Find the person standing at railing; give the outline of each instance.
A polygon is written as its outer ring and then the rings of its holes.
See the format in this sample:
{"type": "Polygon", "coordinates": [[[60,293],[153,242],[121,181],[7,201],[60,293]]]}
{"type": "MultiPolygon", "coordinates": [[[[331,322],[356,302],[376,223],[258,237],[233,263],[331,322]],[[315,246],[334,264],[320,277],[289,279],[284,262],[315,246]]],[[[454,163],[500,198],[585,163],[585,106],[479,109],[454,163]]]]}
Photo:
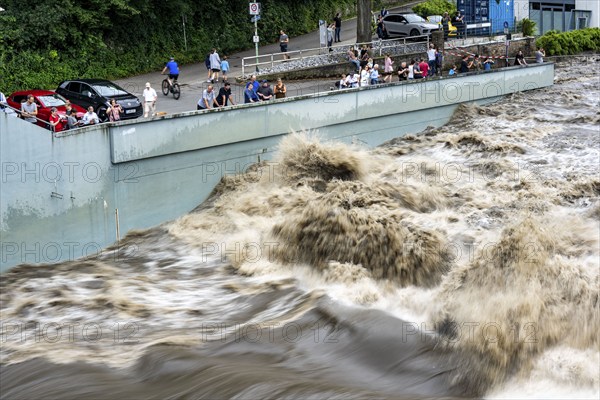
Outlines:
{"type": "Polygon", "coordinates": [[[375,64],[371,70],[370,73],[370,84],[372,85],[376,85],[380,83],[379,78],[379,65],[377,64],[375,64]]]}
{"type": "Polygon", "coordinates": [[[277,81],[276,85],[274,87],[274,94],[276,99],[285,98],[286,96],[287,91],[286,87],[283,83],[281,78],[278,78],[277,81]]]}
{"type": "Polygon", "coordinates": [[[89,106],[88,108],[88,112],[86,112],[82,118],[81,123],[83,125],[90,125],[99,124],[100,122],[98,117],[94,110],[93,106],[89,106]]]}
{"type": "Polygon", "coordinates": [[[52,107],[51,109],[51,113],[49,117],[49,127],[51,131],[56,132],[61,132],[63,129],[63,124],[61,116],[59,116],[56,107],[52,107]]]}
{"type": "Polygon", "coordinates": [[[524,56],[523,52],[520,49],[515,57],[514,66],[527,66],[527,63],[524,56]]]}
{"type": "Polygon", "coordinates": [[[493,59],[489,57],[486,57],[483,64],[484,71],[491,71],[492,67],[494,63],[493,59]]]}
{"type": "Polygon", "coordinates": [[[249,81],[246,85],[244,92],[244,103],[253,103],[259,101],[259,100],[255,91],[254,90],[253,83],[249,81]]]}
{"type": "Polygon", "coordinates": [[[283,55],[283,59],[285,60],[291,58],[286,54],[285,54],[288,50],[289,38],[287,34],[282,30],[280,30],[280,39],[279,37],[280,49],[281,53],[285,53],[283,55]]]}
{"type": "Polygon", "coordinates": [[[543,63],[543,59],[546,55],[544,49],[540,47],[538,47],[536,52],[535,53],[536,63],[543,63]]]}
{"type": "Polygon", "coordinates": [[[341,25],[342,21],[340,12],[339,14],[338,12],[334,18],[335,28],[335,34],[334,36],[335,42],[341,42],[340,36],[341,30],[341,25]]]}
{"type": "Polygon", "coordinates": [[[224,86],[220,88],[219,92],[217,96],[217,103],[222,107],[230,105],[229,103],[231,103],[231,105],[235,105],[235,103],[232,97],[230,83],[226,81],[224,81],[224,86]]]}
{"type": "Polygon", "coordinates": [[[427,61],[429,73],[427,74],[430,76],[434,76],[436,73],[436,51],[435,47],[433,43],[431,43],[429,48],[427,52],[428,61],[427,61]]]}
{"type": "Polygon", "coordinates": [[[406,62],[402,62],[397,72],[399,82],[400,81],[405,81],[408,79],[409,71],[409,67],[408,67],[406,62]]]}
{"type": "Polygon", "coordinates": [[[36,118],[38,114],[38,109],[36,104],[34,100],[34,96],[28,94],[27,101],[21,104],[21,115],[24,120],[32,123],[36,123],[36,118]]]}

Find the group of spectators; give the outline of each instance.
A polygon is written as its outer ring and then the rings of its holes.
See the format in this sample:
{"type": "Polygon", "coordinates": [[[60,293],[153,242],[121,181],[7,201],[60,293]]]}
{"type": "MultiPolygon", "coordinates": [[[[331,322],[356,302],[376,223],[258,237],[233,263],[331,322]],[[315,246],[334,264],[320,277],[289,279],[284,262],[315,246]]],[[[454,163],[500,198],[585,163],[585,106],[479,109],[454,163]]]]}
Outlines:
{"type": "MultiPolygon", "coordinates": [[[[281,78],[277,79],[276,85],[272,88],[267,80],[263,80],[259,83],[255,75],[252,75],[250,81],[244,86],[244,103],[251,103],[263,101],[268,101],[274,99],[278,99],[286,97],[287,89],[281,78]]],[[[197,110],[202,110],[223,107],[236,104],[233,98],[231,90],[231,86],[229,82],[225,81],[217,94],[212,83],[205,89],[197,103],[197,110]]]]}
{"type": "MultiPolygon", "coordinates": [[[[44,121],[38,117],[38,106],[33,95],[28,95],[26,100],[22,102],[19,110],[12,109],[8,105],[4,94],[0,91],[0,110],[11,116],[22,119],[31,123],[40,123],[50,130],[56,132],[60,132],[66,130],[84,126],[98,124],[100,121],[92,106],[89,106],[86,113],[79,119],[76,111],[72,106],[70,101],[66,99],[64,115],[59,114],[57,107],[51,107],[48,121],[44,121]]],[[[113,119],[115,114],[113,110],[118,110],[122,111],[113,98],[111,105],[107,110],[107,114],[111,120],[111,111],[113,119]]],[[[116,111],[117,115],[119,111],[116,111]]]]}
{"type": "MultiPolygon", "coordinates": [[[[352,70],[347,74],[342,74],[341,79],[334,84],[340,89],[360,87],[392,82],[394,71],[394,63],[389,54],[385,54],[383,71],[381,74],[379,64],[373,64],[372,51],[366,44],[359,53],[353,46],[348,51],[348,57],[352,70]]],[[[431,43],[426,58],[413,59],[409,62],[401,62],[396,72],[399,81],[427,78],[442,74],[443,56],[442,52],[431,43]]],[[[459,68],[454,64],[447,73],[451,76],[460,73],[467,73],[471,71],[490,71],[495,63],[493,57],[465,54],[462,58],[459,68]]],[[[528,66],[523,53],[520,49],[514,60],[514,66],[528,66]]],[[[545,56],[544,48],[538,48],[535,53],[536,63],[542,63],[545,56]]]]}

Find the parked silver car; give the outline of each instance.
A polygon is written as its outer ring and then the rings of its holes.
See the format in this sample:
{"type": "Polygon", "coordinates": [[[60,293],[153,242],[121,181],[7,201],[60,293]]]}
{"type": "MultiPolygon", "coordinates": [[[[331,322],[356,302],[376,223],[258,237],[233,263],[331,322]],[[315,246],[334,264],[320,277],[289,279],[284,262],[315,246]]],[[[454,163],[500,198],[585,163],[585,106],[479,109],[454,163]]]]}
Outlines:
{"type": "Polygon", "coordinates": [[[436,31],[440,28],[438,24],[428,22],[416,14],[388,14],[383,18],[383,22],[387,31],[388,36],[393,37],[393,36],[410,37],[432,34],[430,33],[436,31]]]}

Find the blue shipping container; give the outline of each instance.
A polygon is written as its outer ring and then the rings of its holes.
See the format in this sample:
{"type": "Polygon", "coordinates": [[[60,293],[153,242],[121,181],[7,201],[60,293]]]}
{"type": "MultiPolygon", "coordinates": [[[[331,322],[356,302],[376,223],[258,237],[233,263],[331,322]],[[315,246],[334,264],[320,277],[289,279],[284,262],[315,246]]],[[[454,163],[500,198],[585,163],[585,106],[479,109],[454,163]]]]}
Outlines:
{"type": "MultiPolygon", "coordinates": [[[[511,32],[514,27],[514,0],[457,0],[457,9],[464,15],[466,24],[475,24],[487,22],[491,22],[491,34],[503,34],[506,22],[511,32]]],[[[476,34],[490,34],[490,29],[477,29],[476,34]]]]}

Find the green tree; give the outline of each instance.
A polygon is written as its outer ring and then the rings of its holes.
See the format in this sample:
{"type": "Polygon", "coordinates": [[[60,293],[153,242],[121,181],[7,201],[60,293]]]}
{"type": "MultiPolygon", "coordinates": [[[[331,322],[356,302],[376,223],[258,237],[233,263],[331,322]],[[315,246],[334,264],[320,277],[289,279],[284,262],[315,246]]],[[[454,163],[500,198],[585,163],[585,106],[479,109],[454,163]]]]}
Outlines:
{"type": "Polygon", "coordinates": [[[443,15],[444,12],[448,12],[450,16],[456,12],[456,8],[455,4],[449,1],[445,0],[427,0],[426,2],[418,4],[413,7],[412,8],[414,12],[424,18],[431,15],[443,15]]]}

